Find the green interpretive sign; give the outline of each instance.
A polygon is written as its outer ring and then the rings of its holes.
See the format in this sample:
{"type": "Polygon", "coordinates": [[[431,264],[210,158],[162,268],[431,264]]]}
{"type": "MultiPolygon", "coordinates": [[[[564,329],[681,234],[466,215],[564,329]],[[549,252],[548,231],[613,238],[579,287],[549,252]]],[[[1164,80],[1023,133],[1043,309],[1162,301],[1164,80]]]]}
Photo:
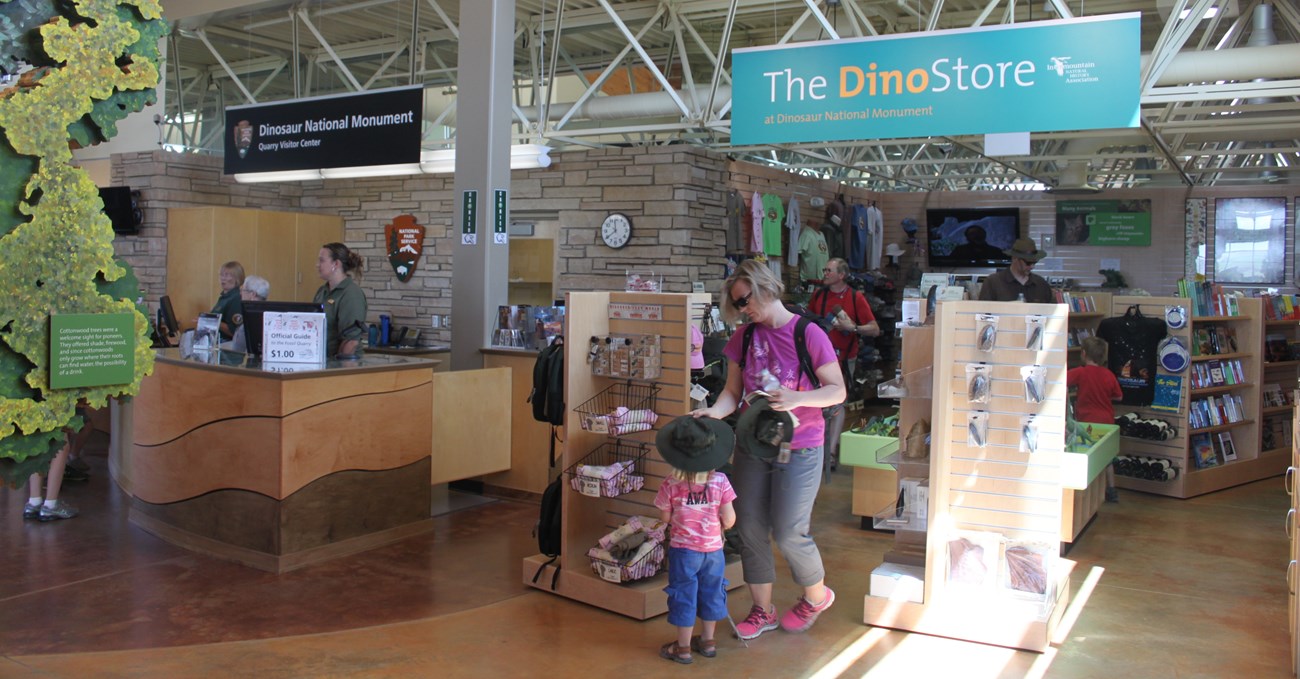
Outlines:
{"type": "Polygon", "coordinates": [[[134,319],[132,313],[107,313],[103,314],[50,314],[50,387],[56,389],[123,384],[131,383],[134,376],[134,354],[135,346],[134,319]]]}
{"type": "Polygon", "coordinates": [[[1058,201],[1056,205],[1057,230],[1056,237],[1058,245],[1121,246],[1151,246],[1151,201],[1147,199],[1129,200],[1104,200],[1058,201]]]}

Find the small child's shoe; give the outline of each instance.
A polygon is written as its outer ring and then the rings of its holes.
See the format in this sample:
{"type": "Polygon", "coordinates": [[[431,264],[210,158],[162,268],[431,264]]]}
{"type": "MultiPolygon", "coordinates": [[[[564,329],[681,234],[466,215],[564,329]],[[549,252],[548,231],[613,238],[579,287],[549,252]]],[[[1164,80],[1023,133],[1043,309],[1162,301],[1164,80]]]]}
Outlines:
{"type": "Polygon", "coordinates": [[[691,638],[690,646],[692,651],[698,653],[704,657],[708,658],[712,658],[716,656],[716,639],[703,640],[701,636],[697,635],[691,638]]]}
{"type": "Polygon", "coordinates": [[[682,664],[691,664],[693,661],[690,648],[682,648],[674,641],[662,646],[660,652],[660,657],[682,664]]]}
{"type": "Polygon", "coordinates": [[[64,519],[71,519],[78,515],[78,510],[69,504],[61,500],[55,500],[53,506],[41,505],[39,512],[39,521],[46,522],[64,519]]]}

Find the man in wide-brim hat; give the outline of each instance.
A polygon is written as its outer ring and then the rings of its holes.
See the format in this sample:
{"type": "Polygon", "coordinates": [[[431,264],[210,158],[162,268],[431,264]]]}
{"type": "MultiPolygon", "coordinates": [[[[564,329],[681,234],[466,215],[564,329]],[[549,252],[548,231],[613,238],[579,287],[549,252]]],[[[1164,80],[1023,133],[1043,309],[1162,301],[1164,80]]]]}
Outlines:
{"type": "Polygon", "coordinates": [[[1019,238],[1008,248],[1002,252],[1012,259],[1008,268],[997,272],[985,278],[977,299],[988,301],[1024,301],[1034,303],[1053,303],[1054,296],[1050,287],[1046,280],[1032,272],[1032,268],[1046,255],[1030,238],[1019,238]]]}

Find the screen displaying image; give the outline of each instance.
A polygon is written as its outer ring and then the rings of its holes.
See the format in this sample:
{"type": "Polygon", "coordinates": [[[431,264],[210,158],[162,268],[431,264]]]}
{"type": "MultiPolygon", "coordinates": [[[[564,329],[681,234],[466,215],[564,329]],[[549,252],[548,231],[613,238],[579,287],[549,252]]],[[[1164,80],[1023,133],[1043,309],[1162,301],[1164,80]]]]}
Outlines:
{"type": "Polygon", "coordinates": [[[1265,285],[1280,285],[1285,283],[1286,198],[1224,198],[1215,200],[1214,231],[1214,280],[1221,284],[1229,283],[1265,285]]]}
{"type": "Polygon", "coordinates": [[[1010,264],[1010,259],[1004,252],[1021,236],[1019,208],[987,208],[983,209],[927,209],[927,224],[929,263],[931,267],[1000,267],[1010,264]]]}

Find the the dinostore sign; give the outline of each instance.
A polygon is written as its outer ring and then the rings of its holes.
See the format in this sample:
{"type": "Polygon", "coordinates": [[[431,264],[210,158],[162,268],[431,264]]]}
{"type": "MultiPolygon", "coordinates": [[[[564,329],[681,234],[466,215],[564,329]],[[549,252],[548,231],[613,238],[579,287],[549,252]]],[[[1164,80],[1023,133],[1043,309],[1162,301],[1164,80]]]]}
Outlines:
{"type": "Polygon", "coordinates": [[[868,38],[734,50],[732,140],[734,145],[920,137],[946,135],[1123,128],[1139,126],[1140,14],[1127,14],[868,38]]]}

